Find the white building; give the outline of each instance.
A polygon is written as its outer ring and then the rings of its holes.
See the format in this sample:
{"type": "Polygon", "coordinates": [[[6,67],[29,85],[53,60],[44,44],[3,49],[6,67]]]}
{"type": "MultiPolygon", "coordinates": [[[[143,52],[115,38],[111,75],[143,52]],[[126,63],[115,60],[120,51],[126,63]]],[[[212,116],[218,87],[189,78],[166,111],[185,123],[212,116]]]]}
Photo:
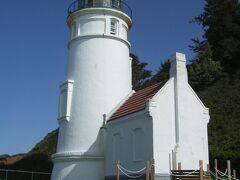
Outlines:
{"type": "MultiPolygon", "coordinates": [[[[118,159],[124,167],[131,170],[137,170],[143,168],[147,160],[155,159],[156,167],[156,177],[169,177],[170,167],[174,168],[177,162],[182,162],[182,169],[198,169],[198,161],[202,159],[206,166],[208,162],[208,147],[207,126],[209,119],[209,112],[188,84],[185,54],[175,53],[171,62],[170,79],[166,82],[162,82],[137,92],[132,91],[131,64],[129,53],[130,44],[127,37],[128,32],[132,24],[130,8],[120,0],[78,0],[70,6],[67,22],[71,30],[71,36],[69,44],[69,60],[66,80],[60,87],[59,118],[59,133],[57,153],[53,155],[54,166],[52,180],[93,180],[116,179],[116,163],[118,159]],[[171,163],[168,155],[172,153],[171,163]]],[[[122,174],[121,179],[126,178],[122,174]]]]}

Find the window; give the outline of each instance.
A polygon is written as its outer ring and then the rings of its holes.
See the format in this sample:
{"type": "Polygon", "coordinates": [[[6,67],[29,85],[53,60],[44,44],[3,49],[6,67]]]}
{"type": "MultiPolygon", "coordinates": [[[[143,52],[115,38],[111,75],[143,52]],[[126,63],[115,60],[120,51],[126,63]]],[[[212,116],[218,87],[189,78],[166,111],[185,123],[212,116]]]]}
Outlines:
{"type": "Polygon", "coordinates": [[[93,7],[93,0],[87,0],[87,7],[93,7]]]}
{"type": "Polygon", "coordinates": [[[121,9],[121,0],[112,0],[112,7],[117,9],[121,9]]]}
{"type": "Polygon", "coordinates": [[[110,34],[115,35],[117,34],[117,20],[113,19],[111,19],[110,30],[110,34]]]}

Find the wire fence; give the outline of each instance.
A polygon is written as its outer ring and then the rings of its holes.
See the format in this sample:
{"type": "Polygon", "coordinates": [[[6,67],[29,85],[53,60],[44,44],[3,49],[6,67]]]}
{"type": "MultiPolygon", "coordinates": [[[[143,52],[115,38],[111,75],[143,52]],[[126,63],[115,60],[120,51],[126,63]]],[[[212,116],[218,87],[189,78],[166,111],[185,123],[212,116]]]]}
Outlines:
{"type": "Polygon", "coordinates": [[[4,169],[0,169],[0,180],[50,180],[51,176],[51,173],[39,172],[28,171],[16,170],[4,169]]]}

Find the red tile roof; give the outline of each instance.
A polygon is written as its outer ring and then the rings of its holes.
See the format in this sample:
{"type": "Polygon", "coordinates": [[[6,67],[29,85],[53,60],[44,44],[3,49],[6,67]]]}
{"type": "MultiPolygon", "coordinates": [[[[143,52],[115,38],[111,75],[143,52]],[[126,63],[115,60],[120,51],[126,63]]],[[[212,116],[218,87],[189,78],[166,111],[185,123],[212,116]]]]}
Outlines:
{"type": "Polygon", "coordinates": [[[153,97],[163,86],[165,83],[166,82],[161,82],[143,89],[136,92],[131,96],[126,101],[120,108],[116,110],[114,114],[112,115],[108,121],[111,121],[119,118],[142,110],[145,109],[147,101],[153,97]]]}

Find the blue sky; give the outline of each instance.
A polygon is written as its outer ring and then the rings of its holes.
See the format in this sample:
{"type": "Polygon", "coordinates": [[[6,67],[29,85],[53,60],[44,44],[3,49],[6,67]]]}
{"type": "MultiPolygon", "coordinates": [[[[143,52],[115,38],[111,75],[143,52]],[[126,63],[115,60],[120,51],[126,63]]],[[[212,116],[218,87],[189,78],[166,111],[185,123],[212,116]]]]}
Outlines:
{"type": "MultiPolygon", "coordinates": [[[[0,94],[0,154],[13,154],[27,152],[49,132],[57,127],[58,87],[65,77],[67,66],[67,60],[68,52],[67,45],[69,34],[66,23],[67,9],[72,0],[43,0],[39,1],[35,0],[1,0],[0,5],[0,81],[1,85],[0,94]]],[[[202,33],[201,27],[195,24],[190,24],[189,21],[195,16],[201,13],[204,5],[204,0],[125,0],[133,9],[133,27],[129,35],[129,39],[132,45],[131,51],[139,56],[140,60],[144,61],[148,63],[148,68],[155,72],[162,61],[170,57],[173,52],[178,51],[186,54],[188,59],[194,58],[194,54],[190,51],[188,47],[191,43],[191,38],[197,37],[201,37],[202,33]]]]}

